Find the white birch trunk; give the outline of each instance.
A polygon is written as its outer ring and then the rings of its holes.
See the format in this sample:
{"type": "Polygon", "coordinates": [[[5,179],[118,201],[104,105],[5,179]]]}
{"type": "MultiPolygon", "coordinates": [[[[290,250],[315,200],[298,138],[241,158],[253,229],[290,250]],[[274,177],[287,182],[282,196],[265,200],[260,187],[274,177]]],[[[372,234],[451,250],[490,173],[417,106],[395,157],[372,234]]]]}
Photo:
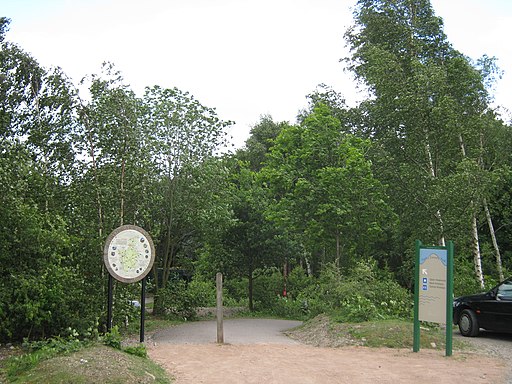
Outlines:
{"type": "Polygon", "coordinates": [[[474,262],[475,272],[476,276],[481,288],[484,289],[485,285],[482,268],[481,257],[479,243],[477,225],[476,213],[474,211],[473,214],[472,220],[473,246],[474,262]]]}
{"type": "MultiPolygon", "coordinates": [[[[473,200],[471,200],[470,205],[472,209],[472,230],[471,232],[473,248],[473,254],[475,273],[481,287],[483,289],[485,286],[483,275],[481,255],[479,243],[478,227],[477,222],[475,205],[473,200]]],[[[466,158],[466,153],[465,146],[463,138],[461,134],[459,134],[459,142],[463,158],[466,158]]]]}
{"type": "Polygon", "coordinates": [[[502,263],[500,250],[496,238],[492,220],[486,199],[484,197],[483,202],[484,208],[491,237],[493,246],[495,251],[496,263],[500,281],[504,281],[504,277],[502,263]]]}
{"type": "MultiPolygon", "coordinates": [[[[425,129],[425,135],[426,143],[425,148],[430,174],[430,176],[434,179],[436,178],[436,174],[433,163],[432,156],[428,139],[428,135],[425,129]]],[[[444,225],[441,213],[439,209],[437,209],[435,215],[438,221],[440,232],[439,245],[444,246],[446,245],[444,234],[444,225]]]]}

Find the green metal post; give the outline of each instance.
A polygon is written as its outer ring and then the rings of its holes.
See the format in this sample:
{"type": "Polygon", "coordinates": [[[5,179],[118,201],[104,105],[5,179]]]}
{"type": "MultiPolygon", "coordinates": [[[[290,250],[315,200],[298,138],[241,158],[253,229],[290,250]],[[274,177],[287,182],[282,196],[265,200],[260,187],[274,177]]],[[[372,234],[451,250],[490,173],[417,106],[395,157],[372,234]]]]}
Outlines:
{"type": "Polygon", "coordinates": [[[452,241],[448,241],[447,260],[447,270],[446,311],[446,356],[451,356],[452,354],[453,320],[453,275],[454,253],[454,245],[452,241]]]}
{"type": "Polygon", "coordinates": [[[414,288],[414,314],[413,337],[413,352],[418,352],[420,349],[420,334],[419,311],[419,273],[420,253],[421,241],[416,239],[415,246],[415,266],[414,279],[415,283],[414,288]]]}

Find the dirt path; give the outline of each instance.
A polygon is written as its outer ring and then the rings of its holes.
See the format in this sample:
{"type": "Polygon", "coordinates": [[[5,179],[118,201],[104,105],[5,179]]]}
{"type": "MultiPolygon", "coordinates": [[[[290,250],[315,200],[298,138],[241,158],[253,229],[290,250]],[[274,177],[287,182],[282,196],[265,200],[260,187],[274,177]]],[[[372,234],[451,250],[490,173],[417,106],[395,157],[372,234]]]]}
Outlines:
{"type": "Polygon", "coordinates": [[[202,322],[186,324],[157,333],[147,347],[150,357],[162,365],[176,380],[176,384],[199,383],[219,384],[242,383],[289,384],[302,383],[334,384],[347,383],[392,383],[397,384],[429,382],[440,384],[452,384],[462,381],[466,384],[506,383],[507,367],[503,360],[470,353],[454,353],[454,357],[446,358],[441,351],[422,350],[418,353],[413,353],[409,350],[375,349],[359,347],[331,348],[321,348],[303,345],[276,333],[285,329],[286,324],[279,320],[249,320],[228,320],[225,324],[226,341],[231,344],[217,345],[211,340],[215,338],[215,322],[202,322]]]}

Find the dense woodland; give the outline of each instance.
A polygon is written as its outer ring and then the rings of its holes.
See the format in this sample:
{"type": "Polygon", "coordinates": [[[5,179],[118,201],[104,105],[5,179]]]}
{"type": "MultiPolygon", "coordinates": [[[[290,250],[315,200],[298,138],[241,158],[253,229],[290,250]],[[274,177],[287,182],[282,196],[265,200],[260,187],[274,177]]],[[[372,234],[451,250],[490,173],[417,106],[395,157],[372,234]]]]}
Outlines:
{"type": "MultiPolygon", "coordinates": [[[[102,258],[104,241],[111,231],[122,224],[135,224],[149,231],[156,245],[156,261],[148,280],[149,292],[155,296],[155,313],[190,317],[192,307],[214,303],[214,276],[219,270],[225,274],[227,305],[241,305],[285,316],[307,317],[327,311],[344,320],[410,316],[414,265],[414,241],[419,238],[425,244],[444,245],[447,240],[455,241],[455,295],[490,287],[512,268],[511,126],[491,107],[493,84],[501,75],[494,58],[485,56],[475,62],[453,48],[443,32],[443,23],[426,0],[359,0],[354,15],[354,25],[344,34],[351,56],[342,59],[368,97],[356,107],[347,107],[341,94],[322,84],[308,97],[307,107],[300,109],[295,123],[277,122],[265,115],[253,127],[244,147],[230,153],[227,129],[233,123],[219,119],[214,109],[204,106],[186,91],[149,86],[143,95],[135,95],[114,65],[106,62],[99,72],[75,82],[59,68],[45,68],[7,36],[10,19],[0,18],[0,340],[34,339],[77,331],[84,336],[105,328],[107,273],[102,258]]],[[[137,298],[141,286],[116,283],[114,321],[118,325],[135,313],[128,300],[137,298]]]]}

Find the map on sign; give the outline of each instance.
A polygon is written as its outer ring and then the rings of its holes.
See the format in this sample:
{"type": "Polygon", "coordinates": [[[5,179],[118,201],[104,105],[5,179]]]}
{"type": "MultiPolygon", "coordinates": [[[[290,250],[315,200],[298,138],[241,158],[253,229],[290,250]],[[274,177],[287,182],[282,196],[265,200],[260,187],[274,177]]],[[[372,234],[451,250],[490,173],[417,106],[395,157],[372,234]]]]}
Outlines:
{"type": "Polygon", "coordinates": [[[115,278],[120,281],[128,283],[139,281],[147,275],[151,269],[154,261],[155,253],[154,246],[149,234],[141,228],[131,225],[127,225],[118,228],[111,233],[106,242],[104,250],[104,262],[110,274],[115,278]]]}

